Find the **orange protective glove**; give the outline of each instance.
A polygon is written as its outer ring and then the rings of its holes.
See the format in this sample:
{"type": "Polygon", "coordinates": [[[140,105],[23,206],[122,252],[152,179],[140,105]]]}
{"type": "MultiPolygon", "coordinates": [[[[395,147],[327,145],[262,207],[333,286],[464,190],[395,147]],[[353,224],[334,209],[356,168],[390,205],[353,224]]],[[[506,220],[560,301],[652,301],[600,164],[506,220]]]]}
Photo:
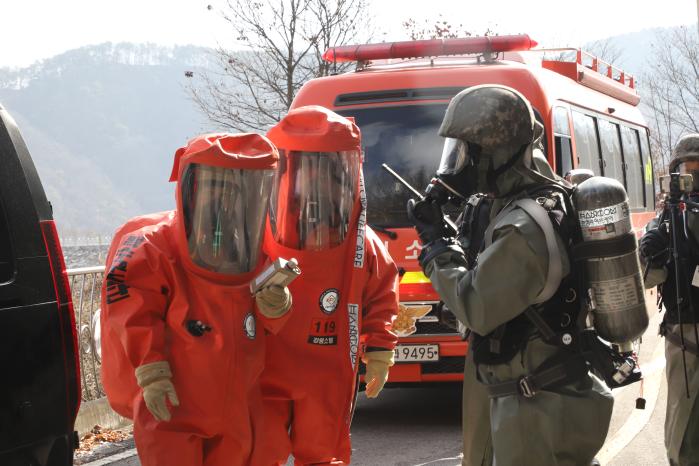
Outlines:
{"type": "Polygon", "coordinates": [[[166,403],[166,396],[173,406],[179,406],[179,401],[174,387],[171,381],[172,373],[168,361],[159,361],[138,366],[135,371],[135,375],[139,386],[143,389],[143,395],[147,408],[157,421],[168,421],[172,418],[166,403]]]}
{"type": "Polygon", "coordinates": [[[262,289],[255,294],[255,298],[258,309],[265,317],[272,318],[277,318],[283,316],[290,308],[292,304],[292,297],[288,288],[277,285],[271,285],[262,289]]]}
{"type": "Polygon", "coordinates": [[[370,351],[363,354],[362,359],[366,365],[366,371],[364,379],[366,384],[365,395],[369,398],[376,398],[383,388],[388,378],[389,371],[389,367],[394,364],[394,351],[370,351]]]}

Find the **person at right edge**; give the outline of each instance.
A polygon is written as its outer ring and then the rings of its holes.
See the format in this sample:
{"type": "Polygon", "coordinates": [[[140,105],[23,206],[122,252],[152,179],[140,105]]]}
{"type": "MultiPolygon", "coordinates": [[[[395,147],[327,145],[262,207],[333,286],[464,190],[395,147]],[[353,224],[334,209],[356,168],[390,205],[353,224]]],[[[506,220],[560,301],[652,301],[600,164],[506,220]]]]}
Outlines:
{"type": "Polygon", "coordinates": [[[606,437],[612,413],[613,399],[607,387],[589,371],[584,359],[564,346],[545,342],[533,322],[535,316],[558,322],[576,303],[566,299],[573,286],[568,246],[571,242],[567,232],[562,200],[545,188],[558,182],[540,174],[533,166],[532,153],[542,133],[529,102],[516,90],[500,85],[482,85],[463,90],[450,101],[439,134],[447,138],[439,172],[457,190],[488,193],[493,199],[493,217],[486,231],[485,245],[474,268],[470,270],[463,251],[456,241],[446,234],[441,207],[432,201],[408,202],[408,215],[414,223],[424,246],[418,260],[447,307],[474,333],[472,348],[477,375],[489,393],[494,465],[590,465],[606,437]],[[512,201],[533,197],[549,211],[543,220],[512,201]]]}
{"type": "MultiPolygon", "coordinates": [[[[678,253],[680,258],[680,297],[682,304],[678,307],[674,258],[667,253],[671,238],[666,224],[658,225],[658,219],[653,220],[641,240],[640,253],[643,262],[651,264],[645,283],[646,289],[660,285],[660,295],[666,311],[660,327],[660,334],[665,336],[666,375],[668,387],[665,428],[665,442],[668,459],[671,465],[699,465],[699,348],[697,344],[696,325],[699,320],[699,226],[699,212],[695,209],[686,209],[684,217],[684,226],[679,229],[678,253]],[[682,336],[684,340],[689,393],[689,398],[686,390],[682,347],[682,336]],[[682,324],[682,335],[680,335],[680,320],[682,324]]],[[[681,138],[675,148],[669,167],[670,173],[693,174],[693,192],[686,197],[690,201],[699,202],[699,134],[690,134],[681,138]]]]}

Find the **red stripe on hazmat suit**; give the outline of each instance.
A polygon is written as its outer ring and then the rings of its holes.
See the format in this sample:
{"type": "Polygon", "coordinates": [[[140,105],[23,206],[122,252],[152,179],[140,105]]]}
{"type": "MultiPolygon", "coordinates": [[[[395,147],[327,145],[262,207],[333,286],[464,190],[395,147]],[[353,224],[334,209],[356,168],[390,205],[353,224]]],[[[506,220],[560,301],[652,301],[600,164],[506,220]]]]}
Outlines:
{"type": "Polygon", "coordinates": [[[267,134],[280,150],[280,166],[274,188],[264,248],[269,257],[296,257],[303,274],[288,286],[294,297],[290,319],[278,334],[268,337],[266,365],[262,378],[266,432],[253,465],[283,464],[292,452],[298,464],[349,463],[351,453],[349,434],[356,377],[362,346],[392,350],[398,338],[389,330],[397,311],[397,269],[382,243],[373,231],[366,226],[365,198],[361,173],[360,131],[353,122],[321,107],[303,107],[292,111],[267,134]]]}
{"type": "Polygon", "coordinates": [[[107,259],[108,268],[103,289],[102,312],[103,382],[110,404],[120,414],[134,420],[134,434],[142,466],[248,465],[251,460],[254,439],[261,435],[259,377],[264,364],[264,330],[276,331],[287,318],[269,319],[259,313],[249,290],[249,281],[259,270],[264,260],[260,240],[274,171],[278,158],[277,151],[266,138],[255,134],[225,135],[198,136],[176,153],[172,179],[177,182],[177,210],[133,219],[117,231],[107,259]],[[173,397],[167,404],[171,419],[158,421],[147,405],[133,372],[138,368],[167,361],[179,404],[173,407],[173,397]]]}

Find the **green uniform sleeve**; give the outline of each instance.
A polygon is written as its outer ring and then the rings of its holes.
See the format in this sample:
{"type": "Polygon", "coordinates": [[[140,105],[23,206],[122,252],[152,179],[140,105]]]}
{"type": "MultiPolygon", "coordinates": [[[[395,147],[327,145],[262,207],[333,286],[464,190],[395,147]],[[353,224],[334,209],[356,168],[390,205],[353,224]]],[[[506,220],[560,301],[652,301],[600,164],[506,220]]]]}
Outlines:
{"type": "MultiPolygon", "coordinates": [[[[644,281],[644,289],[650,289],[664,283],[667,278],[667,270],[665,266],[659,267],[655,267],[651,265],[648,269],[648,272],[644,281]]],[[[656,217],[648,223],[644,230],[647,231],[651,229],[658,228],[659,221],[659,217],[656,217]]],[[[641,252],[639,246],[639,258],[643,270],[647,266],[646,259],[641,252]]]]}
{"type": "MultiPolygon", "coordinates": [[[[547,281],[548,253],[543,232],[530,216],[520,209],[515,209],[499,221],[494,231],[492,244],[480,254],[477,266],[471,270],[466,270],[464,257],[453,253],[446,253],[438,256],[426,266],[426,272],[438,294],[459,320],[479,334],[486,335],[502,324],[511,320],[523,312],[533,303],[547,281]]],[[[569,271],[568,255],[562,254],[564,277],[569,271]]],[[[565,251],[561,240],[557,237],[560,251],[565,251]]]]}
{"type": "Polygon", "coordinates": [[[665,282],[667,278],[667,269],[664,267],[658,268],[650,267],[647,275],[645,279],[644,284],[645,289],[649,289],[657,286],[665,282]]]}

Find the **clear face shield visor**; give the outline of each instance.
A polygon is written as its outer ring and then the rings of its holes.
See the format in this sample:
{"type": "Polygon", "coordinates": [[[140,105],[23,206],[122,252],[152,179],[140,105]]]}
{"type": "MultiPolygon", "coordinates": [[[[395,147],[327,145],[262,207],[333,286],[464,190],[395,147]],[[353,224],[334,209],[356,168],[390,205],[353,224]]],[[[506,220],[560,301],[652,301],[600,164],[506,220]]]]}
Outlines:
{"type": "Polygon", "coordinates": [[[452,176],[461,173],[465,167],[471,164],[471,158],[468,151],[468,144],[461,140],[454,138],[445,138],[442,155],[437,173],[437,175],[443,176],[441,175],[452,176]]]}
{"type": "Polygon", "coordinates": [[[213,272],[231,275],[243,274],[254,270],[258,264],[268,203],[274,176],[274,170],[246,170],[225,168],[191,163],[185,170],[180,184],[184,226],[190,258],[196,265],[213,272]]]}
{"type": "Polygon", "coordinates": [[[273,233],[276,241],[287,247],[303,250],[321,250],[340,245],[350,233],[351,217],[357,196],[358,180],[361,157],[359,151],[345,151],[328,153],[294,151],[286,152],[282,150],[280,154],[280,167],[273,192],[270,218],[273,233]]]}

